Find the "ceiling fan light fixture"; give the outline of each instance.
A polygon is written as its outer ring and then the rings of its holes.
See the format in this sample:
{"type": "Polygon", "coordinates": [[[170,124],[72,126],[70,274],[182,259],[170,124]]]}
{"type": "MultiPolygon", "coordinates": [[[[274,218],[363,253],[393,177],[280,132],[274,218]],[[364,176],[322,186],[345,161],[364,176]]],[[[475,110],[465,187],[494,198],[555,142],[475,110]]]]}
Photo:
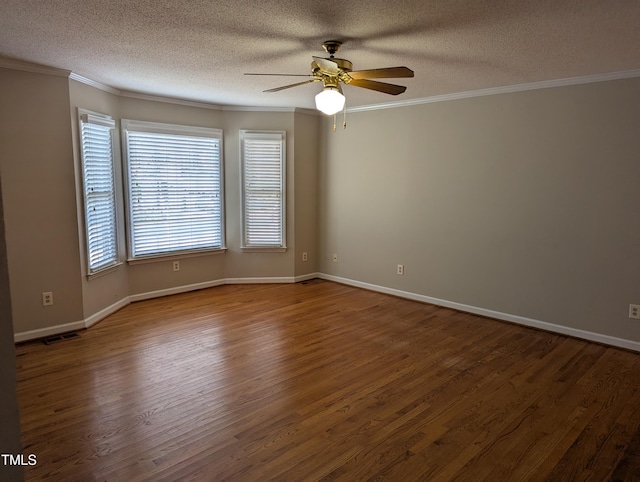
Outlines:
{"type": "Polygon", "coordinates": [[[325,114],[330,115],[336,114],[338,112],[343,109],[345,102],[345,96],[339,91],[337,87],[330,86],[326,86],[322,91],[315,96],[316,108],[325,114]]]}
{"type": "Polygon", "coordinates": [[[323,82],[323,90],[315,96],[316,108],[326,115],[334,115],[344,108],[346,119],[346,100],[342,92],[341,85],[346,84],[357,87],[391,95],[397,95],[406,91],[406,87],[370,79],[405,78],[414,77],[414,72],[409,68],[402,66],[396,67],[378,68],[363,70],[353,70],[353,65],[349,60],[337,58],[333,56],[341,45],[341,41],[329,40],[323,43],[323,47],[330,57],[328,58],[312,56],[311,69],[311,74],[286,74],[270,73],[260,74],[248,73],[244,75],[273,75],[310,77],[308,80],[266,90],[263,92],[276,92],[314,82],[323,82]]]}

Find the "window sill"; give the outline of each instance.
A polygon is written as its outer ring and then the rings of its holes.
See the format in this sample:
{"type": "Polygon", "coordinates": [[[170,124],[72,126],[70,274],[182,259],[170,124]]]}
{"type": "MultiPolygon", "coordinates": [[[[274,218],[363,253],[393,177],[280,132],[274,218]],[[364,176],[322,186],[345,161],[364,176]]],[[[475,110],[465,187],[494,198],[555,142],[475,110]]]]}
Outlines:
{"type": "Polygon", "coordinates": [[[242,252],[286,252],[288,248],[284,247],[268,247],[264,246],[266,247],[241,247],[242,252]]]}
{"type": "Polygon", "coordinates": [[[169,254],[164,254],[145,257],[137,258],[130,258],[126,260],[129,265],[144,264],[156,262],[178,260],[187,258],[221,254],[225,253],[227,248],[217,248],[219,249],[214,249],[199,251],[192,251],[180,252],[169,254]]]}
{"type": "Polygon", "coordinates": [[[117,270],[123,263],[121,262],[117,262],[117,263],[110,265],[99,270],[91,273],[87,274],[86,278],[90,281],[91,280],[105,275],[117,270]]]}

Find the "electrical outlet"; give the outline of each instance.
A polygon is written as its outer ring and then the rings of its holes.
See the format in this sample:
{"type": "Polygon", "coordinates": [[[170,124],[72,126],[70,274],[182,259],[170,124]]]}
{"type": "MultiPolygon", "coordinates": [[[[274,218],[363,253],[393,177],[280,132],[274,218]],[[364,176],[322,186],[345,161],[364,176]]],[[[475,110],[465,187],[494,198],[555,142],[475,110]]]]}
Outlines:
{"type": "Polygon", "coordinates": [[[640,305],[630,304],[629,307],[629,318],[633,319],[637,319],[640,320],[640,305]]]}
{"type": "Polygon", "coordinates": [[[302,261],[304,262],[308,261],[308,254],[307,252],[303,252],[302,255],[302,261]]]}
{"type": "Polygon", "coordinates": [[[42,306],[50,306],[54,304],[53,299],[53,293],[51,292],[43,292],[42,295],[42,306]]]}
{"type": "Polygon", "coordinates": [[[397,275],[404,275],[404,266],[400,264],[398,264],[397,267],[397,275]]]}
{"type": "Polygon", "coordinates": [[[173,261],[173,271],[179,271],[180,269],[180,262],[178,261],[173,261]]]}
{"type": "Polygon", "coordinates": [[[333,254],[332,257],[332,261],[335,263],[339,262],[338,261],[338,256],[337,254],[333,254]]]}

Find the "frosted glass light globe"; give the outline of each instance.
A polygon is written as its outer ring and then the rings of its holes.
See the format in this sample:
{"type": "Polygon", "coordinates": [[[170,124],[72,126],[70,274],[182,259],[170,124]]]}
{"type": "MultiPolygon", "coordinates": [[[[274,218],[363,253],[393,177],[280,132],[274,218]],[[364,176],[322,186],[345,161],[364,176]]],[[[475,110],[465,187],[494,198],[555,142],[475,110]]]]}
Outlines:
{"type": "Polygon", "coordinates": [[[345,102],[345,97],[334,87],[325,87],[320,93],[315,96],[316,108],[325,114],[332,115],[343,109],[345,102]]]}

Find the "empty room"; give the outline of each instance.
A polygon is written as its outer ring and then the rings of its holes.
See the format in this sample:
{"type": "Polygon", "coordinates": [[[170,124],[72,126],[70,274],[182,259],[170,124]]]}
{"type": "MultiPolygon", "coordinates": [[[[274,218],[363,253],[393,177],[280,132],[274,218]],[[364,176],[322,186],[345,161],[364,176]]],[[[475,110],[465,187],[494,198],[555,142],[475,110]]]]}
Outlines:
{"type": "Polygon", "coordinates": [[[640,4],[636,1],[362,2],[268,0],[264,2],[5,0],[0,6],[0,415],[1,480],[276,480],[509,481],[640,480],[640,4]]]}

